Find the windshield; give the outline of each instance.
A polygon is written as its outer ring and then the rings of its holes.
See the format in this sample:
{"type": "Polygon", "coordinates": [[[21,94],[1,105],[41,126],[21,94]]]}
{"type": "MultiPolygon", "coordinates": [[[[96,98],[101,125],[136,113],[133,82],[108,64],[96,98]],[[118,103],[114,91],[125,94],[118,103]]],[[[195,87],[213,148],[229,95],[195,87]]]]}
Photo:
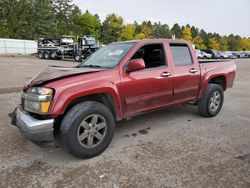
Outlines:
{"type": "Polygon", "coordinates": [[[96,41],[95,40],[91,40],[87,39],[86,42],[88,45],[95,45],[96,43],[96,41]]]}
{"type": "Polygon", "coordinates": [[[114,67],[118,64],[131,48],[135,43],[133,42],[129,42],[125,43],[120,43],[110,44],[106,46],[103,47],[96,52],[91,55],[87,60],[79,65],[79,67],[82,67],[105,68],[109,69],[114,67]]]}

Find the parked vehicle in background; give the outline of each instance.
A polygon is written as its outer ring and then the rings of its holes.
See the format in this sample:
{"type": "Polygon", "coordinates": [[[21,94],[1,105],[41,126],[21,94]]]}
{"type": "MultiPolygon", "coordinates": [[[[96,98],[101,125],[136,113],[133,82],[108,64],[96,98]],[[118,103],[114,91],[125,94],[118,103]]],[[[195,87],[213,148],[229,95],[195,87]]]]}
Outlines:
{"type": "Polygon", "coordinates": [[[211,59],[212,57],[212,55],[203,51],[200,50],[196,50],[196,56],[201,59],[211,59]]]}
{"type": "Polygon", "coordinates": [[[218,52],[220,59],[230,59],[230,57],[228,53],[224,52],[218,52]]]}
{"type": "Polygon", "coordinates": [[[45,47],[49,47],[56,46],[55,42],[56,43],[57,42],[50,39],[46,39],[40,38],[38,41],[38,46],[45,47]]]}
{"type": "Polygon", "coordinates": [[[220,56],[218,52],[214,50],[208,49],[203,49],[201,50],[207,53],[212,55],[212,59],[220,59],[220,56]]]}
{"type": "Polygon", "coordinates": [[[246,58],[250,57],[250,53],[246,52],[241,52],[242,56],[242,58],[246,58]]]}
{"type": "Polygon", "coordinates": [[[250,58],[250,52],[247,52],[248,58],[250,58]]]}
{"type": "Polygon", "coordinates": [[[243,56],[242,52],[236,52],[238,58],[243,58],[244,54],[243,56]]]}
{"type": "Polygon", "coordinates": [[[77,61],[82,61],[82,59],[86,59],[87,58],[93,53],[99,49],[99,47],[98,43],[95,38],[96,37],[88,36],[79,37],[77,43],[74,43],[73,38],[70,36],[65,36],[65,35],[60,37],[60,38],[55,40],[51,39],[39,39],[38,42],[38,57],[41,59],[53,59],[70,58],[74,58],[76,62],[77,61]]]}
{"type": "Polygon", "coordinates": [[[224,98],[224,91],[233,86],[236,66],[233,61],[198,61],[192,46],[189,42],[181,40],[154,39],[156,40],[144,40],[113,43],[103,47],[84,62],[73,68],[49,67],[31,80],[23,89],[21,104],[11,115],[12,123],[30,140],[36,144],[44,147],[54,145],[54,129],[59,130],[63,143],[73,155],[82,158],[89,158],[98,155],[107,148],[112,139],[115,128],[115,122],[127,118],[155,110],[179,104],[191,102],[197,105],[199,113],[206,117],[214,117],[219,113],[222,107],[224,98]]]}
{"type": "Polygon", "coordinates": [[[201,51],[203,58],[204,59],[211,59],[212,58],[212,54],[207,53],[203,51],[201,51]]]}
{"type": "Polygon", "coordinates": [[[229,52],[224,52],[227,53],[230,59],[236,59],[237,57],[238,56],[233,53],[228,51],[229,52]]]}
{"type": "Polygon", "coordinates": [[[250,57],[250,52],[242,51],[236,51],[232,53],[236,54],[237,58],[246,58],[250,57]]]}
{"type": "Polygon", "coordinates": [[[201,51],[198,49],[196,49],[195,52],[196,56],[198,59],[202,59],[203,56],[202,55],[201,51]]]}
{"type": "Polygon", "coordinates": [[[232,52],[232,54],[235,58],[239,58],[238,55],[238,53],[234,52],[232,52]]]}
{"type": "Polygon", "coordinates": [[[60,36],[59,43],[61,45],[67,45],[75,43],[74,42],[73,38],[70,36],[62,36],[61,38],[60,36]]]}
{"type": "Polygon", "coordinates": [[[246,55],[242,52],[239,52],[238,54],[238,58],[244,58],[245,56],[246,55]]]}

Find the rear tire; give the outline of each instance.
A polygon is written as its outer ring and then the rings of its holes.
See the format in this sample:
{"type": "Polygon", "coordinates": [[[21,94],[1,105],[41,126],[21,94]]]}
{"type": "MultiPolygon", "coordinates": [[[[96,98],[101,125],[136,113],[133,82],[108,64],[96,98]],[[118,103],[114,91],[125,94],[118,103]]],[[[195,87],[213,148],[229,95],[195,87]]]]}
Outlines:
{"type": "Polygon", "coordinates": [[[44,59],[44,53],[41,51],[38,52],[38,56],[40,59],[44,59]]]}
{"type": "Polygon", "coordinates": [[[46,59],[50,59],[50,53],[49,52],[45,52],[44,55],[45,60],[46,59]]]}
{"type": "Polygon", "coordinates": [[[51,59],[55,59],[53,60],[57,59],[57,55],[56,52],[53,51],[51,54],[51,59]]]}
{"type": "Polygon", "coordinates": [[[67,112],[62,121],[60,129],[60,135],[62,140],[64,144],[71,153],[75,156],[81,158],[90,158],[98,155],[104,151],[107,148],[111,141],[114,133],[115,126],[115,122],[114,117],[112,113],[109,108],[102,104],[98,102],[91,101],[87,101],[78,104],[73,107],[67,112]]]}
{"type": "Polygon", "coordinates": [[[198,102],[198,110],[200,114],[201,115],[207,117],[213,117],[217,115],[220,111],[222,107],[224,99],[224,95],[223,90],[221,86],[217,84],[208,84],[208,86],[204,94],[200,100],[198,102]]]}

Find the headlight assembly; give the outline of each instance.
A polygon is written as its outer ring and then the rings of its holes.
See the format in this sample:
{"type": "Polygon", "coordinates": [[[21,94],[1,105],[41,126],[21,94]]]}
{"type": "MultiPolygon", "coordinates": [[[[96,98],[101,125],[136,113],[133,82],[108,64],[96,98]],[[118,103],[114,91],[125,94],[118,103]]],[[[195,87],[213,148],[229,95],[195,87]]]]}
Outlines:
{"type": "Polygon", "coordinates": [[[33,88],[29,88],[27,91],[27,93],[38,95],[52,95],[53,94],[53,90],[51,88],[39,87],[31,87],[33,88]]]}
{"type": "Polygon", "coordinates": [[[40,114],[47,114],[49,110],[50,105],[53,95],[53,89],[49,88],[41,87],[34,87],[29,89],[24,93],[22,95],[23,103],[24,110],[35,113],[40,114]]]}

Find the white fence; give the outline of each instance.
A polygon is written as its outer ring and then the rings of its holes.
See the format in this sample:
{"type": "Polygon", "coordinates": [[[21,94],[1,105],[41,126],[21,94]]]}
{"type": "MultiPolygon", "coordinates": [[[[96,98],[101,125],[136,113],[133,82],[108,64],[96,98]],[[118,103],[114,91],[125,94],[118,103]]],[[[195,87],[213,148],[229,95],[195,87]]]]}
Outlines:
{"type": "Polygon", "coordinates": [[[14,54],[27,55],[38,52],[37,51],[37,42],[32,40],[28,40],[10,39],[6,39],[0,38],[0,55],[7,55],[14,54]]]}

